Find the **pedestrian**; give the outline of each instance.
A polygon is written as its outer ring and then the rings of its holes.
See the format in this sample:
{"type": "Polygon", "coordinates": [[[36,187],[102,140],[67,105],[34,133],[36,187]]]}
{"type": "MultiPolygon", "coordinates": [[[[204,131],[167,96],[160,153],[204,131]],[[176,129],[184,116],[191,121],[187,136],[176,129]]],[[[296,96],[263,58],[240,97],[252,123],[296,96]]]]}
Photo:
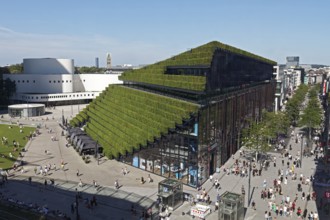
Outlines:
{"type": "Polygon", "coordinates": [[[144,177],[141,177],[141,184],[144,184],[145,180],[144,182],[144,177]]]}
{"type": "Polygon", "coordinates": [[[148,176],[148,182],[150,183],[154,181],[152,179],[149,173],[148,176]]]}
{"type": "Polygon", "coordinates": [[[28,179],[29,181],[30,186],[31,185],[32,179],[30,176],[28,179]]]}
{"type": "Polygon", "coordinates": [[[284,159],[282,159],[282,166],[284,166],[284,159]]]}
{"type": "Polygon", "coordinates": [[[80,186],[78,187],[83,187],[83,184],[81,178],[78,185],[80,186]]]}
{"type": "Polygon", "coordinates": [[[126,175],[124,168],[122,168],[122,174],[125,175],[126,175]]]}
{"type": "Polygon", "coordinates": [[[98,186],[97,182],[94,180],[93,179],[93,184],[96,189],[98,186]]]}
{"type": "Polygon", "coordinates": [[[73,202],[71,205],[71,213],[73,214],[75,210],[75,207],[73,202]]]}
{"type": "Polygon", "coordinates": [[[35,165],[34,169],[34,173],[37,174],[37,167],[35,165]]]}
{"type": "Polygon", "coordinates": [[[265,220],[268,220],[269,216],[268,215],[268,211],[265,211],[265,215],[263,216],[265,216],[265,220]]]}
{"type": "Polygon", "coordinates": [[[115,188],[118,189],[119,187],[119,183],[117,179],[115,182],[115,188]]]}
{"type": "Polygon", "coordinates": [[[300,217],[302,213],[302,211],[300,207],[298,207],[297,212],[297,216],[300,217]]]}
{"type": "Polygon", "coordinates": [[[256,204],[254,200],[252,202],[252,207],[255,211],[256,209],[256,204]]]}
{"type": "Polygon", "coordinates": [[[76,173],[77,177],[81,174],[79,174],[79,170],[78,168],[76,173]]]}
{"type": "Polygon", "coordinates": [[[45,178],[44,185],[46,189],[47,186],[47,180],[45,178]]]}
{"type": "Polygon", "coordinates": [[[308,210],[305,208],[302,216],[303,219],[306,219],[308,210]]]}

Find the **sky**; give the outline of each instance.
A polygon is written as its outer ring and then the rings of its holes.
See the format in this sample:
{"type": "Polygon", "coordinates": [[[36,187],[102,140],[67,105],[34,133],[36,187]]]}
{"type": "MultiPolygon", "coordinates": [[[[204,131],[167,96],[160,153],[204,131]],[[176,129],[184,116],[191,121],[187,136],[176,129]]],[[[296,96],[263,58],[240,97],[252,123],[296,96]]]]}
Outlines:
{"type": "Polygon", "coordinates": [[[40,0],[0,0],[1,9],[0,18],[0,66],[22,63],[24,58],[67,58],[74,59],[75,66],[95,66],[95,57],[99,57],[100,67],[106,66],[106,53],[111,53],[113,65],[129,64],[136,65],[151,64],[214,40],[248,51],[275,61],[284,65],[286,56],[299,56],[301,64],[323,64],[330,65],[330,12],[330,0],[165,0],[58,0],[54,1],[40,0]]]}

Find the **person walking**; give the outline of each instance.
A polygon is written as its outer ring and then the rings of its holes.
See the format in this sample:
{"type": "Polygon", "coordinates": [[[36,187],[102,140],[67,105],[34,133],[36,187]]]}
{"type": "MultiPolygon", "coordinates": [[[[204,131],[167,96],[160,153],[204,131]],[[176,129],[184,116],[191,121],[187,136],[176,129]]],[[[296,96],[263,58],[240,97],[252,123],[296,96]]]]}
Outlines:
{"type": "Polygon", "coordinates": [[[118,189],[119,188],[119,184],[118,180],[115,180],[115,188],[118,189]]]}
{"type": "Polygon", "coordinates": [[[255,211],[256,209],[256,204],[254,200],[252,202],[252,207],[255,211]]]}
{"type": "Polygon", "coordinates": [[[77,177],[81,174],[79,174],[79,170],[78,168],[76,173],[77,177]]]}
{"type": "Polygon", "coordinates": [[[265,220],[269,220],[268,217],[269,219],[268,211],[265,211],[265,215],[263,216],[265,216],[265,220]]]}
{"type": "Polygon", "coordinates": [[[149,183],[153,182],[153,181],[150,174],[148,174],[148,181],[149,183]]]}
{"type": "Polygon", "coordinates": [[[302,217],[304,219],[306,219],[308,211],[305,207],[302,217]]]}

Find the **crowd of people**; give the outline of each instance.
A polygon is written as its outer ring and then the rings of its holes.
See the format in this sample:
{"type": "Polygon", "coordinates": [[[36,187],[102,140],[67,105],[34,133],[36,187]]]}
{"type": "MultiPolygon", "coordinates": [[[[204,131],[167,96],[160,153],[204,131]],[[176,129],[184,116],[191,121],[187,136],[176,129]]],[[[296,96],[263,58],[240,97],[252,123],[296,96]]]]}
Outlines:
{"type": "MultiPolygon", "coordinates": [[[[268,208],[265,212],[265,220],[273,219],[279,216],[288,217],[317,220],[319,216],[315,210],[311,211],[307,209],[307,204],[308,202],[317,200],[317,195],[315,191],[309,192],[304,190],[304,185],[310,185],[314,179],[313,175],[309,176],[305,175],[303,170],[298,170],[301,166],[300,156],[300,151],[297,152],[296,156],[292,156],[292,146],[290,145],[289,149],[284,148],[283,152],[281,155],[281,163],[277,173],[277,177],[272,180],[272,184],[268,185],[266,180],[263,181],[262,186],[263,188],[260,193],[261,199],[267,203],[268,208]],[[289,189],[288,185],[292,186],[293,184],[297,186],[293,197],[289,196],[293,194],[292,187],[289,189]]],[[[290,137],[299,144],[302,139],[301,137],[296,135],[292,132],[290,137]]],[[[276,161],[274,166],[277,166],[276,161]]]]}

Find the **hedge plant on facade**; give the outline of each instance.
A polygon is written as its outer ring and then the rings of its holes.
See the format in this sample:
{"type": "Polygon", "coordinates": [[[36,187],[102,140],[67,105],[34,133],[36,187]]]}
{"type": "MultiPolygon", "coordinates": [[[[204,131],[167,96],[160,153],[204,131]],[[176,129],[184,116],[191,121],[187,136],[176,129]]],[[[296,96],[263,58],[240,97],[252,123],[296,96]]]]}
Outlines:
{"type": "Polygon", "coordinates": [[[168,66],[211,66],[213,57],[214,51],[218,49],[225,50],[237,54],[255,59],[272,65],[276,65],[276,62],[270,60],[262,57],[237,48],[215,41],[214,41],[201,46],[182,53],[178,55],[157,63],[144,67],[140,69],[129,71],[122,74],[119,78],[121,80],[131,82],[139,82],[158,85],[175,88],[178,88],[195,91],[204,91],[206,83],[206,76],[175,75],[171,75],[165,74],[166,68],[168,66]]]}
{"type": "Polygon", "coordinates": [[[76,126],[86,124],[85,129],[86,133],[103,147],[105,155],[111,158],[117,158],[121,155],[125,155],[146,146],[148,142],[152,142],[156,139],[161,137],[161,135],[166,135],[168,131],[183,123],[183,120],[191,118],[191,113],[197,112],[198,105],[183,101],[155,94],[121,86],[111,85],[105,91],[75,117],[70,122],[71,126],[76,126]]]}

